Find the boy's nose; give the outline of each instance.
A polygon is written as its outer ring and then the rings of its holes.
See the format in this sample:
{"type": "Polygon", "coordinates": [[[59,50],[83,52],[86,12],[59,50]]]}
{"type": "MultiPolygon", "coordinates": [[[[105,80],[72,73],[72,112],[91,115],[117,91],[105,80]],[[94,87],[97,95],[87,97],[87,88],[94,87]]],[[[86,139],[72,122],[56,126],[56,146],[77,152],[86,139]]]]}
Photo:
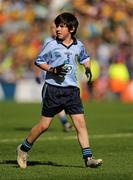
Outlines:
{"type": "Polygon", "coordinates": [[[56,30],[60,30],[61,29],[59,25],[57,28],[56,26],[56,30]]]}

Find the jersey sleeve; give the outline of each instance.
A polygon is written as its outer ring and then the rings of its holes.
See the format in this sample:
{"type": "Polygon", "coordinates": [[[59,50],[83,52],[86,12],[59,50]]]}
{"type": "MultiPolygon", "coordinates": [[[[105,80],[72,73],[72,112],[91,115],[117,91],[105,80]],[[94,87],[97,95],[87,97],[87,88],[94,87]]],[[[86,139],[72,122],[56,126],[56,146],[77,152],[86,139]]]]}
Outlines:
{"type": "Polygon", "coordinates": [[[51,60],[52,54],[51,47],[49,43],[45,44],[47,45],[44,44],[40,53],[37,57],[35,61],[35,64],[38,65],[46,63],[49,64],[50,62],[50,58],[51,60]]]}
{"type": "Polygon", "coordinates": [[[82,44],[80,53],[79,62],[80,64],[84,64],[85,62],[90,60],[90,57],[88,53],[87,52],[86,47],[85,49],[84,44],[83,46],[82,44]]]}

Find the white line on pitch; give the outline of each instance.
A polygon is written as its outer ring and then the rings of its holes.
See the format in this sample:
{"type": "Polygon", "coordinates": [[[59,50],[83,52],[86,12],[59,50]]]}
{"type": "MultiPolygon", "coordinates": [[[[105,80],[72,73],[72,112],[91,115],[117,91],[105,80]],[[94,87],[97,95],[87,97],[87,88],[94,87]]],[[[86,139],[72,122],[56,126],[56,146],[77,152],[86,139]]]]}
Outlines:
{"type": "MultiPolygon", "coordinates": [[[[128,138],[133,137],[133,133],[119,133],[115,134],[104,134],[90,135],[90,138],[98,139],[102,139],[115,138],[128,138]]],[[[77,139],[77,136],[73,135],[74,136],[67,136],[63,137],[55,136],[51,136],[43,138],[40,138],[39,141],[47,141],[62,140],[72,140],[77,139]]],[[[24,140],[25,139],[19,138],[7,138],[3,139],[0,139],[0,143],[16,142],[20,142],[24,140]]]]}

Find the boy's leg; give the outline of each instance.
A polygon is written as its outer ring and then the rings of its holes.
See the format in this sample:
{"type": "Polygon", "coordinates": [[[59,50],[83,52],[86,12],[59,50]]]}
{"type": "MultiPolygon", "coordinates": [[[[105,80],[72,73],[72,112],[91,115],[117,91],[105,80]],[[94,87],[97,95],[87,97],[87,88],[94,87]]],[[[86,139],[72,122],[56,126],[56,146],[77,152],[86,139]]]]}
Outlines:
{"type": "Polygon", "coordinates": [[[32,128],[28,136],[21,145],[18,146],[17,151],[17,155],[18,153],[17,159],[18,165],[22,168],[26,168],[27,166],[27,153],[31,148],[33,144],[36,140],[43,132],[47,130],[50,125],[51,121],[52,121],[52,117],[46,117],[42,116],[40,122],[32,128]]]}
{"type": "Polygon", "coordinates": [[[84,114],[78,114],[74,115],[71,115],[71,117],[72,119],[77,132],[78,139],[81,147],[83,148],[90,147],[89,139],[88,137],[88,133],[84,117],[84,114]]]}
{"type": "Polygon", "coordinates": [[[33,144],[36,139],[45,131],[48,129],[51,123],[52,119],[52,117],[48,117],[42,116],[39,123],[32,128],[28,137],[27,138],[28,142],[31,144],[33,144]]]}
{"type": "Polygon", "coordinates": [[[85,120],[84,115],[85,114],[77,114],[75,115],[71,115],[71,117],[72,119],[77,132],[77,135],[79,143],[82,149],[82,151],[83,157],[85,161],[85,165],[88,167],[96,168],[97,167],[101,165],[102,164],[102,160],[100,159],[93,159],[89,141],[88,133],[85,120]]]}

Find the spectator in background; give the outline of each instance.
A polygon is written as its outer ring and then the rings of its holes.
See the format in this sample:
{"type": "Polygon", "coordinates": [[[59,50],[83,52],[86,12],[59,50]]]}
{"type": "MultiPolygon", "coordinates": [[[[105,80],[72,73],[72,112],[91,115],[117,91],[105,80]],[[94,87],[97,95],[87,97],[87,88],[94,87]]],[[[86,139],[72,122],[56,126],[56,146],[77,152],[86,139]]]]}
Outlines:
{"type": "MultiPolygon", "coordinates": [[[[116,60],[115,58],[114,60],[109,67],[108,71],[109,75],[109,83],[110,89],[114,94],[117,98],[121,98],[120,97],[122,93],[126,88],[128,84],[130,79],[129,72],[126,65],[124,61],[126,59],[123,56],[116,56],[116,60]]],[[[122,53],[120,54],[122,55],[122,53]]]]}
{"type": "Polygon", "coordinates": [[[1,63],[0,72],[0,83],[1,83],[4,94],[5,99],[8,100],[13,100],[14,98],[15,92],[17,81],[23,78],[25,70],[24,68],[25,60],[25,54],[23,53],[24,51],[24,47],[20,45],[12,52],[12,56],[9,54],[5,57],[1,63]]]}

